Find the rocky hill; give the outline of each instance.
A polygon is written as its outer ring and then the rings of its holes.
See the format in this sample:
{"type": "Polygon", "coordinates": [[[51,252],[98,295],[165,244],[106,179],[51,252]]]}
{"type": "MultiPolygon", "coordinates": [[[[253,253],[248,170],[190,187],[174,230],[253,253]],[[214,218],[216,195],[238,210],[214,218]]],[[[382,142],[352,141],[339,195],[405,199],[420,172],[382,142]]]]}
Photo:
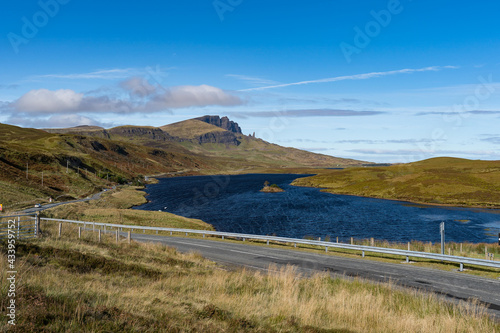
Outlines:
{"type": "Polygon", "coordinates": [[[53,133],[69,133],[109,138],[109,139],[123,141],[185,153],[194,153],[210,159],[221,167],[228,169],[238,166],[238,168],[265,167],[281,168],[294,167],[314,167],[323,168],[343,166],[360,165],[365,162],[329,156],[276,145],[255,137],[242,134],[241,127],[235,122],[230,120],[226,117],[208,115],[158,127],[134,126],[124,126],[108,129],[92,127],[78,127],[67,129],[57,129],[47,130],[53,133]]]}

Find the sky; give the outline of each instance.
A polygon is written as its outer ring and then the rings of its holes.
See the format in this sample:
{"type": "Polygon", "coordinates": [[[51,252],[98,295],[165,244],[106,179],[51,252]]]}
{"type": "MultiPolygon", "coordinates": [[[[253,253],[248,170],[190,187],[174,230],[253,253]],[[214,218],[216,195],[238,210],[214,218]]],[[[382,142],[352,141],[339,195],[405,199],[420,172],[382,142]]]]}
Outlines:
{"type": "Polygon", "coordinates": [[[130,1],[26,0],[4,3],[0,23],[0,122],[24,127],[45,128],[97,125],[106,128],[123,125],[160,126],[204,115],[227,116],[238,123],[245,132],[277,144],[329,155],[381,163],[409,162],[439,156],[448,156],[472,159],[500,160],[500,135],[497,124],[500,116],[500,21],[498,17],[500,3],[493,1],[472,2],[409,0],[369,1],[336,0],[288,1],[234,0],[130,1]]]}

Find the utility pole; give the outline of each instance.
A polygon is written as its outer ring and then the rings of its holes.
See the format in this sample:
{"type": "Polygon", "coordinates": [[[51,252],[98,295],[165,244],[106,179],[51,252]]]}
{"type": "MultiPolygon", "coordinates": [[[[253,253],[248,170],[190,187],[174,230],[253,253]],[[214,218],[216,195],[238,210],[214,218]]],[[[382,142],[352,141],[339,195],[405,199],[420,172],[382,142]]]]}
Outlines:
{"type": "Polygon", "coordinates": [[[444,255],[445,249],[445,223],[443,222],[442,221],[440,225],[441,243],[441,254],[444,255]]]}

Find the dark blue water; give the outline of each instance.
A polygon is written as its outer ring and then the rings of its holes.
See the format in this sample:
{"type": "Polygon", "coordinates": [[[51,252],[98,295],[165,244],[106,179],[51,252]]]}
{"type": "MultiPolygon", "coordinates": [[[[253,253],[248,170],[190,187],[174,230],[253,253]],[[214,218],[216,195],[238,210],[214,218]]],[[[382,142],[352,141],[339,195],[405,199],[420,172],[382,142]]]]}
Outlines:
{"type": "Polygon", "coordinates": [[[385,240],[406,242],[412,240],[429,241],[436,242],[440,241],[439,224],[445,221],[446,241],[468,242],[496,242],[500,226],[500,210],[488,210],[426,206],[394,201],[324,193],[317,189],[298,187],[289,185],[293,180],[304,175],[278,174],[249,174],[251,175],[182,177],[161,179],[158,184],[149,185],[146,190],[150,202],[135,209],[167,211],[178,215],[200,219],[212,225],[219,231],[282,236],[300,238],[305,236],[324,237],[328,235],[346,240],[351,237],[363,239],[372,237],[385,240]],[[286,192],[278,193],[263,193],[259,192],[266,180],[279,185],[286,192]]]}

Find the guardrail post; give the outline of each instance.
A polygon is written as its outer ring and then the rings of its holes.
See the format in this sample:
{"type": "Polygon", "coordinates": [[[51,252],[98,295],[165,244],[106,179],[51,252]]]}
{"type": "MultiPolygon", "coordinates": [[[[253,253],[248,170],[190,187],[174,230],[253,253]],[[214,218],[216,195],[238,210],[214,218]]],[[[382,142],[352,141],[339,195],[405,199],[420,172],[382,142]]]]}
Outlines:
{"type": "Polygon", "coordinates": [[[41,230],[40,221],[40,213],[41,212],[37,211],[35,219],[35,236],[39,237],[42,234],[41,230]]]}
{"type": "Polygon", "coordinates": [[[408,251],[410,251],[410,242],[408,242],[408,251]]]}
{"type": "Polygon", "coordinates": [[[116,243],[120,242],[119,241],[119,232],[117,228],[116,233],[116,237],[115,235],[116,239],[116,243]]]}
{"type": "Polygon", "coordinates": [[[203,238],[205,238],[205,234],[203,234],[203,238]]]}
{"type": "Polygon", "coordinates": [[[156,234],[158,234],[158,230],[156,230],[156,234]]]}
{"type": "Polygon", "coordinates": [[[222,235],[222,240],[224,240],[224,235],[222,235]]]}
{"type": "Polygon", "coordinates": [[[406,256],[406,263],[409,263],[409,256],[406,256]]]}
{"type": "Polygon", "coordinates": [[[185,236],[188,236],[188,233],[186,231],[185,236]]]}
{"type": "Polygon", "coordinates": [[[95,232],[95,221],[93,224],[93,230],[91,231],[95,232]]]}
{"type": "Polygon", "coordinates": [[[81,239],[81,229],[83,228],[79,227],[78,228],[78,238],[81,239]]]}
{"type": "Polygon", "coordinates": [[[243,238],[242,241],[245,242],[245,238],[243,238]]]}
{"type": "Polygon", "coordinates": [[[145,233],[145,229],[143,229],[143,233],[145,233]]]}
{"type": "Polygon", "coordinates": [[[365,256],[365,251],[363,249],[362,254],[363,259],[365,256]]]}
{"type": "Polygon", "coordinates": [[[459,271],[462,272],[463,270],[463,263],[460,263],[460,267],[459,271]]]}
{"type": "Polygon", "coordinates": [[[128,235],[127,239],[129,244],[131,244],[131,231],[128,231],[128,235]]]}
{"type": "Polygon", "coordinates": [[[106,225],[104,225],[104,233],[106,233],[106,225]]]}
{"type": "Polygon", "coordinates": [[[58,233],[58,237],[60,238],[62,234],[62,223],[59,223],[58,233]]]}
{"type": "Polygon", "coordinates": [[[100,244],[101,240],[101,231],[99,228],[98,233],[98,241],[100,244]]]}
{"type": "Polygon", "coordinates": [[[294,247],[296,248],[297,247],[297,243],[294,243],[294,247]]]}
{"type": "Polygon", "coordinates": [[[269,240],[267,240],[267,245],[269,245],[269,240]]]}
{"type": "Polygon", "coordinates": [[[325,252],[328,252],[328,248],[329,247],[325,246],[325,252]]]}

